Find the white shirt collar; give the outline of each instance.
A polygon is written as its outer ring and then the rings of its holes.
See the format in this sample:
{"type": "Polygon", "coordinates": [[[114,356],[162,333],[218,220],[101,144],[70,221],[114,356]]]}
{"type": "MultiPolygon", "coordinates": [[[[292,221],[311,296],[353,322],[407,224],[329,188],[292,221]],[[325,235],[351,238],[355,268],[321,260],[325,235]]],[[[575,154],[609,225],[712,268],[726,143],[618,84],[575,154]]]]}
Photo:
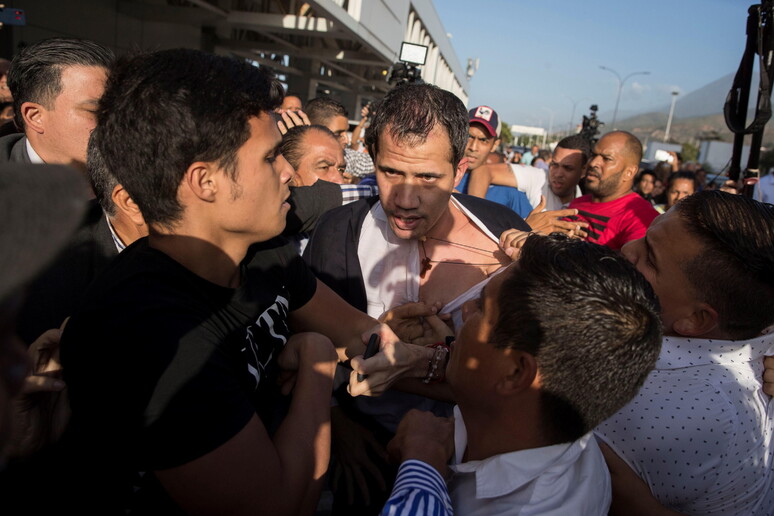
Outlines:
{"type": "Polygon", "coordinates": [[[31,162],[35,164],[43,164],[45,163],[39,155],[34,149],[31,144],[29,139],[25,138],[26,149],[31,162]]]}
{"type": "Polygon", "coordinates": [[[454,406],[455,426],[455,464],[450,467],[456,473],[474,473],[475,477],[477,498],[493,498],[503,496],[533,481],[545,473],[548,468],[569,467],[576,462],[593,437],[590,432],[574,442],[501,454],[483,460],[460,462],[467,447],[467,433],[459,406],[454,406]]]}
{"type": "MultiPolygon", "coordinates": [[[[406,240],[398,238],[392,231],[380,202],[376,202],[366,215],[363,221],[357,251],[368,302],[367,313],[377,319],[387,310],[408,302],[415,302],[419,300],[420,268],[420,258],[417,240],[406,240]]],[[[460,302],[450,301],[441,313],[451,313],[455,325],[461,326],[461,305],[463,300],[475,295],[489,279],[486,279],[460,296],[460,302]]],[[[473,224],[494,242],[499,242],[499,238],[492,234],[483,222],[452,196],[449,202],[469,218],[473,224]]]]}
{"type": "Polygon", "coordinates": [[[662,346],[655,368],[660,370],[675,369],[712,364],[737,364],[759,359],[765,355],[774,353],[774,332],[751,339],[735,341],[727,340],[674,337],[665,337],[662,346]]]}
{"type": "Polygon", "coordinates": [[[119,253],[123,251],[127,247],[120,238],[116,232],[114,227],[111,222],[109,217],[105,213],[104,217],[105,216],[114,244],[116,248],[119,253]]]}

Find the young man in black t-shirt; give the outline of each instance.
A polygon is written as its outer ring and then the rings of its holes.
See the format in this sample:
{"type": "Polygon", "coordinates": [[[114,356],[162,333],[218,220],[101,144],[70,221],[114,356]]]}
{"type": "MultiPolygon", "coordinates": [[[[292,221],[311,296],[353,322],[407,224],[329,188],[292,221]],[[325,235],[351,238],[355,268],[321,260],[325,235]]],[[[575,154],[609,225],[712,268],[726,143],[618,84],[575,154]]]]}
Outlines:
{"type": "MultiPolygon", "coordinates": [[[[149,228],[149,236],[126,248],[90,288],[83,305],[72,317],[62,337],[62,359],[74,415],[67,440],[89,478],[76,480],[88,491],[65,490],[63,505],[76,502],[80,511],[188,512],[207,513],[296,514],[314,509],[329,455],[329,401],[335,362],[363,352],[362,334],[372,332],[377,322],[348,305],[312,276],[292,248],[276,237],[284,228],[291,168],[276,151],[281,139],[271,112],[281,102],[281,86],[273,77],[246,63],[191,50],[172,50],[137,56],[120,63],[112,73],[98,112],[97,142],[106,165],[139,208],[149,228]],[[280,417],[278,377],[284,392],[293,394],[284,417],[280,417]]],[[[384,346],[393,353],[392,364],[413,363],[426,350],[401,343],[386,329],[380,329],[384,346]]],[[[371,392],[379,392],[408,368],[389,368],[369,378],[371,392]]]]}

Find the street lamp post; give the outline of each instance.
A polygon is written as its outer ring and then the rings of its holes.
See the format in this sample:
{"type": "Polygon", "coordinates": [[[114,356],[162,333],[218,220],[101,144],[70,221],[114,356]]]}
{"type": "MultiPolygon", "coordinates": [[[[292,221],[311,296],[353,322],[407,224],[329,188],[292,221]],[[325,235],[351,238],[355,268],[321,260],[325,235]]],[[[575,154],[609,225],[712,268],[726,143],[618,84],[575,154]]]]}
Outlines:
{"type": "MultiPolygon", "coordinates": [[[[545,146],[547,137],[551,134],[553,128],[554,112],[554,111],[548,108],[544,107],[542,109],[550,113],[550,119],[548,127],[547,134],[544,134],[543,139],[543,143],[541,146],[543,149],[545,146]]],[[[542,128],[542,123],[541,126],[542,128]]]]}
{"type": "Polygon", "coordinates": [[[665,133],[664,140],[665,144],[669,139],[670,131],[673,118],[674,111],[677,97],[679,94],[679,92],[675,90],[676,91],[672,91],[672,100],[669,114],[666,128],[665,133]]]}
{"type": "Polygon", "coordinates": [[[647,71],[638,72],[634,72],[628,75],[622,79],[620,75],[614,70],[610,68],[604,66],[600,66],[601,69],[608,71],[614,74],[619,81],[618,85],[618,89],[617,98],[615,106],[612,124],[613,130],[616,130],[616,123],[619,104],[623,86],[626,81],[631,77],[637,75],[648,75],[651,73],[647,71]]]}

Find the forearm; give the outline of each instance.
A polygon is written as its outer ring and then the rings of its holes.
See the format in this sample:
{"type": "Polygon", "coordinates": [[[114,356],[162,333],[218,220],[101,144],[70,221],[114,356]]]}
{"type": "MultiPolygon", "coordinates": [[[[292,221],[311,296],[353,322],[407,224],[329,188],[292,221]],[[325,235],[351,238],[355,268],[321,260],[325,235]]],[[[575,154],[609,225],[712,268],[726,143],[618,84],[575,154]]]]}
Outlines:
{"type": "Polygon", "coordinates": [[[413,378],[407,377],[395,382],[393,389],[419,395],[436,400],[449,403],[454,403],[454,396],[448,383],[444,382],[432,384],[427,384],[422,382],[422,378],[413,378]]]}
{"type": "Polygon", "coordinates": [[[351,142],[350,143],[350,148],[354,150],[358,150],[360,146],[359,139],[366,121],[366,118],[362,118],[359,124],[353,129],[351,142]]]}
{"type": "Polygon", "coordinates": [[[297,493],[298,514],[313,514],[317,504],[323,484],[323,480],[330,460],[331,433],[330,426],[330,398],[332,390],[335,360],[311,364],[305,363],[300,364],[289,412],[276,434],[274,440],[280,462],[283,481],[282,485],[288,486],[287,493],[297,493]]]}
{"type": "Polygon", "coordinates": [[[415,514],[416,503],[421,501],[424,510],[423,514],[434,514],[440,516],[453,516],[453,510],[447,489],[444,481],[439,472],[427,464],[416,460],[410,460],[401,464],[395,484],[391,494],[381,513],[382,516],[407,516],[415,514]]]}
{"type": "Polygon", "coordinates": [[[470,179],[468,185],[468,194],[476,197],[485,198],[485,196],[491,183],[491,173],[488,167],[484,166],[470,172],[470,179]]]}

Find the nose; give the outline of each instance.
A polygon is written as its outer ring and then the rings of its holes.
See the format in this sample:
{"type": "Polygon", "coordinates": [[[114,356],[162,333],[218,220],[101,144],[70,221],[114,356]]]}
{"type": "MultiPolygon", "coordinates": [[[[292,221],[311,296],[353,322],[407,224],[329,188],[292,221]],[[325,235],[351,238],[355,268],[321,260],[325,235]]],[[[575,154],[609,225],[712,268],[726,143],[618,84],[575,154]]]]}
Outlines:
{"type": "Polygon", "coordinates": [[[283,155],[278,155],[276,159],[274,164],[275,168],[279,171],[279,177],[282,184],[286,184],[292,180],[295,174],[294,169],[284,157],[283,155]]]}
{"type": "Polygon", "coordinates": [[[402,209],[409,210],[419,208],[420,202],[417,187],[409,182],[407,182],[395,186],[393,190],[393,198],[396,206],[402,209]]]}

